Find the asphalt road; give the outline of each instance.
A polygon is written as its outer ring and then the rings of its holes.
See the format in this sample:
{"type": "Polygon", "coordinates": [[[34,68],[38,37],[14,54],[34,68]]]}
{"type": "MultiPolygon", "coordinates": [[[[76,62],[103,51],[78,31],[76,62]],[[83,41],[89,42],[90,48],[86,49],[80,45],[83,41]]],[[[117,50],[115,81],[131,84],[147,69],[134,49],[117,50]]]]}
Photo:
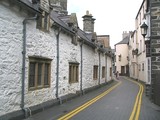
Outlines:
{"type": "MultiPolygon", "coordinates": [[[[129,80],[128,79],[130,78],[123,77],[119,77],[119,82],[115,82],[111,84],[94,91],[82,96],[67,102],[61,105],[59,105],[45,111],[32,116],[25,120],[68,120],[66,119],[75,120],[129,120],[130,117],[134,107],[136,98],[140,90],[140,86],[129,80]],[[117,84],[114,88],[111,86],[115,86],[113,85],[117,84]],[[67,117],[63,116],[67,115],[67,117]]],[[[142,102],[140,106],[139,116],[139,120],[160,120],[160,107],[157,106],[153,104],[146,98],[145,94],[142,94],[142,102]]]]}

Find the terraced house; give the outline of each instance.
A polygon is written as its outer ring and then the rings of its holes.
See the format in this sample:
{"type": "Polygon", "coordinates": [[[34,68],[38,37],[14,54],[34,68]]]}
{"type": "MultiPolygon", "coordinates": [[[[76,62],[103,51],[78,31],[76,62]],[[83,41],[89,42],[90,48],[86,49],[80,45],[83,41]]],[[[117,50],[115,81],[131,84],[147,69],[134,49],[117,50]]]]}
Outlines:
{"type": "Polygon", "coordinates": [[[58,1],[40,0],[0,0],[0,39],[1,37],[0,46],[0,111],[0,119],[11,119],[9,118],[21,119],[29,115],[45,109],[54,105],[54,104],[63,102],[63,99],[73,97],[79,94],[85,93],[86,90],[91,89],[106,83],[112,80],[112,56],[109,41],[109,35],[97,35],[94,31],[94,22],[95,20],[91,14],[87,11],[83,17],[84,27],[82,31],[79,27],[75,13],[68,15],[67,8],[67,0],[58,1]]]}
{"type": "Polygon", "coordinates": [[[160,13],[159,15],[160,8],[159,3],[160,5],[160,1],[154,0],[143,0],[143,1],[138,11],[135,21],[135,30],[131,36],[130,43],[130,54],[131,52],[130,56],[130,76],[146,83],[146,93],[154,103],[160,105],[160,93],[159,68],[159,43],[158,41],[160,37],[159,32],[160,32],[159,25],[160,21],[159,19],[160,13]]]}
{"type": "MultiPolygon", "coordinates": [[[[160,105],[160,91],[159,68],[159,56],[160,56],[159,52],[160,44],[159,46],[160,31],[159,26],[160,22],[159,17],[160,19],[160,1],[158,0],[143,0],[143,1],[139,9],[135,18],[135,30],[130,33],[129,38],[128,47],[128,51],[126,50],[128,52],[129,74],[130,77],[138,80],[139,81],[144,82],[146,85],[146,95],[156,104],[160,105]]],[[[120,45],[119,44],[121,51],[119,49],[117,53],[116,53],[118,58],[118,55],[126,53],[121,49],[121,48],[125,48],[120,45]]],[[[121,63],[117,64],[120,65],[120,64],[121,63]]]]}
{"type": "MultiPolygon", "coordinates": [[[[123,38],[123,40],[116,44],[115,45],[115,50],[116,50],[115,54],[116,60],[115,64],[116,68],[116,71],[119,71],[120,75],[129,75],[130,77],[142,82],[146,84],[146,95],[156,104],[160,105],[160,87],[159,72],[160,74],[159,67],[159,55],[160,57],[159,50],[160,46],[159,41],[160,35],[160,31],[159,27],[160,23],[159,17],[160,19],[160,1],[158,0],[143,0],[135,18],[135,30],[131,32],[129,32],[127,38],[123,38]],[[128,74],[125,73],[130,73],[128,74]]],[[[123,35],[124,36],[128,32],[124,32],[123,35]]]]}

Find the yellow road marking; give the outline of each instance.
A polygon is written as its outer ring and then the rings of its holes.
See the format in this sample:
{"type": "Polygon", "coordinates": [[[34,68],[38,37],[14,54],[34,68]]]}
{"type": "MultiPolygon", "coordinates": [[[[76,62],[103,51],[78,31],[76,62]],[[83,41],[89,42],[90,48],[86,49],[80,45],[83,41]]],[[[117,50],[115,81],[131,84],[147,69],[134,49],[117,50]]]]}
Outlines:
{"type": "Polygon", "coordinates": [[[138,93],[136,97],[135,103],[130,117],[129,120],[134,120],[135,117],[135,120],[138,120],[139,118],[141,106],[142,100],[143,90],[144,90],[143,86],[139,83],[135,81],[129,80],[130,81],[137,84],[140,88],[138,93]]]}
{"type": "Polygon", "coordinates": [[[138,105],[137,112],[135,119],[136,120],[140,119],[139,118],[141,106],[142,100],[143,90],[144,90],[142,85],[141,84],[141,88],[142,90],[140,96],[138,105]]]}
{"type": "Polygon", "coordinates": [[[77,108],[65,115],[58,119],[59,120],[67,120],[71,118],[72,117],[86,108],[100,99],[109,93],[114,89],[122,83],[120,81],[119,83],[113,86],[109,89],[96,97],[87,102],[81,106],[77,108]]]}

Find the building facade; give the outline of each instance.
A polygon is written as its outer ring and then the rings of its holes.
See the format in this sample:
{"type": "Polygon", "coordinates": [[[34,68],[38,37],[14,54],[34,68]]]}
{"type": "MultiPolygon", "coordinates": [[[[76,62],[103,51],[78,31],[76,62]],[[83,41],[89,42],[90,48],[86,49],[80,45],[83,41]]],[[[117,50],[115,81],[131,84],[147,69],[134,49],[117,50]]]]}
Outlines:
{"type": "Polygon", "coordinates": [[[124,32],[122,36],[123,40],[116,44],[115,45],[115,65],[116,69],[115,67],[115,72],[117,72],[121,75],[127,75],[128,77],[129,73],[129,55],[128,50],[129,52],[128,48],[129,50],[128,46],[129,42],[130,33],[124,32]]]}
{"type": "Polygon", "coordinates": [[[160,76],[159,72],[160,74],[160,58],[159,60],[160,56],[160,0],[147,0],[148,4],[150,7],[150,22],[149,26],[150,30],[148,28],[148,32],[150,32],[150,42],[148,48],[152,49],[151,50],[150,57],[151,55],[151,78],[152,94],[152,98],[153,102],[159,105],[160,105],[160,76]]]}
{"type": "Polygon", "coordinates": [[[160,35],[159,33],[160,31],[159,26],[160,22],[159,19],[160,13],[159,15],[160,8],[159,3],[160,5],[160,1],[154,0],[143,0],[143,1],[137,14],[135,21],[135,30],[131,36],[130,43],[130,50],[129,52],[131,57],[130,62],[130,67],[131,73],[130,71],[130,76],[134,78],[144,82],[146,85],[146,92],[147,94],[155,104],[160,105],[160,93],[159,68],[159,42],[160,35]],[[145,28],[146,29],[146,33],[141,30],[145,28]],[[136,71],[138,72],[133,72],[136,71]]]}
{"type": "Polygon", "coordinates": [[[0,3],[0,24],[1,27],[0,32],[1,39],[0,46],[0,79],[0,102],[0,118],[4,118],[8,119],[12,115],[19,115],[21,119],[24,118],[24,114],[34,113],[33,111],[39,109],[45,109],[45,106],[52,106],[55,100],[61,101],[63,97],[70,94],[83,93],[87,89],[109,82],[112,78],[112,56],[107,47],[105,48],[99,41],[92,25],[93,31],[89,33],[84,32],[84,30],[79,29],[76,14],[66,15],[59,14],[49,9],[49,2],[45,3],[45,8],[39,4],[39,1],[29,0],[17,0],[13,1],[7,0],[2,0],[0,3]]]}

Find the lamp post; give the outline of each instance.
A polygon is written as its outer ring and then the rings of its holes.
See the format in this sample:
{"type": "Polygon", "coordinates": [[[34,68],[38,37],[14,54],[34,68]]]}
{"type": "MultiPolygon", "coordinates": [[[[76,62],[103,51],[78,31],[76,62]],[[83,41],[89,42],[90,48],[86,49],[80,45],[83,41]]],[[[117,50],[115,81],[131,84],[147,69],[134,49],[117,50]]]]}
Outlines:
{"type": "Polygon", "coordinates": [[[144,38],[145,38],[146,34],[147,36],[147,31],[148,27],[145,23],[144,21],[143,23],[140,27],[141,29],[141,33],[144,38]]]}

